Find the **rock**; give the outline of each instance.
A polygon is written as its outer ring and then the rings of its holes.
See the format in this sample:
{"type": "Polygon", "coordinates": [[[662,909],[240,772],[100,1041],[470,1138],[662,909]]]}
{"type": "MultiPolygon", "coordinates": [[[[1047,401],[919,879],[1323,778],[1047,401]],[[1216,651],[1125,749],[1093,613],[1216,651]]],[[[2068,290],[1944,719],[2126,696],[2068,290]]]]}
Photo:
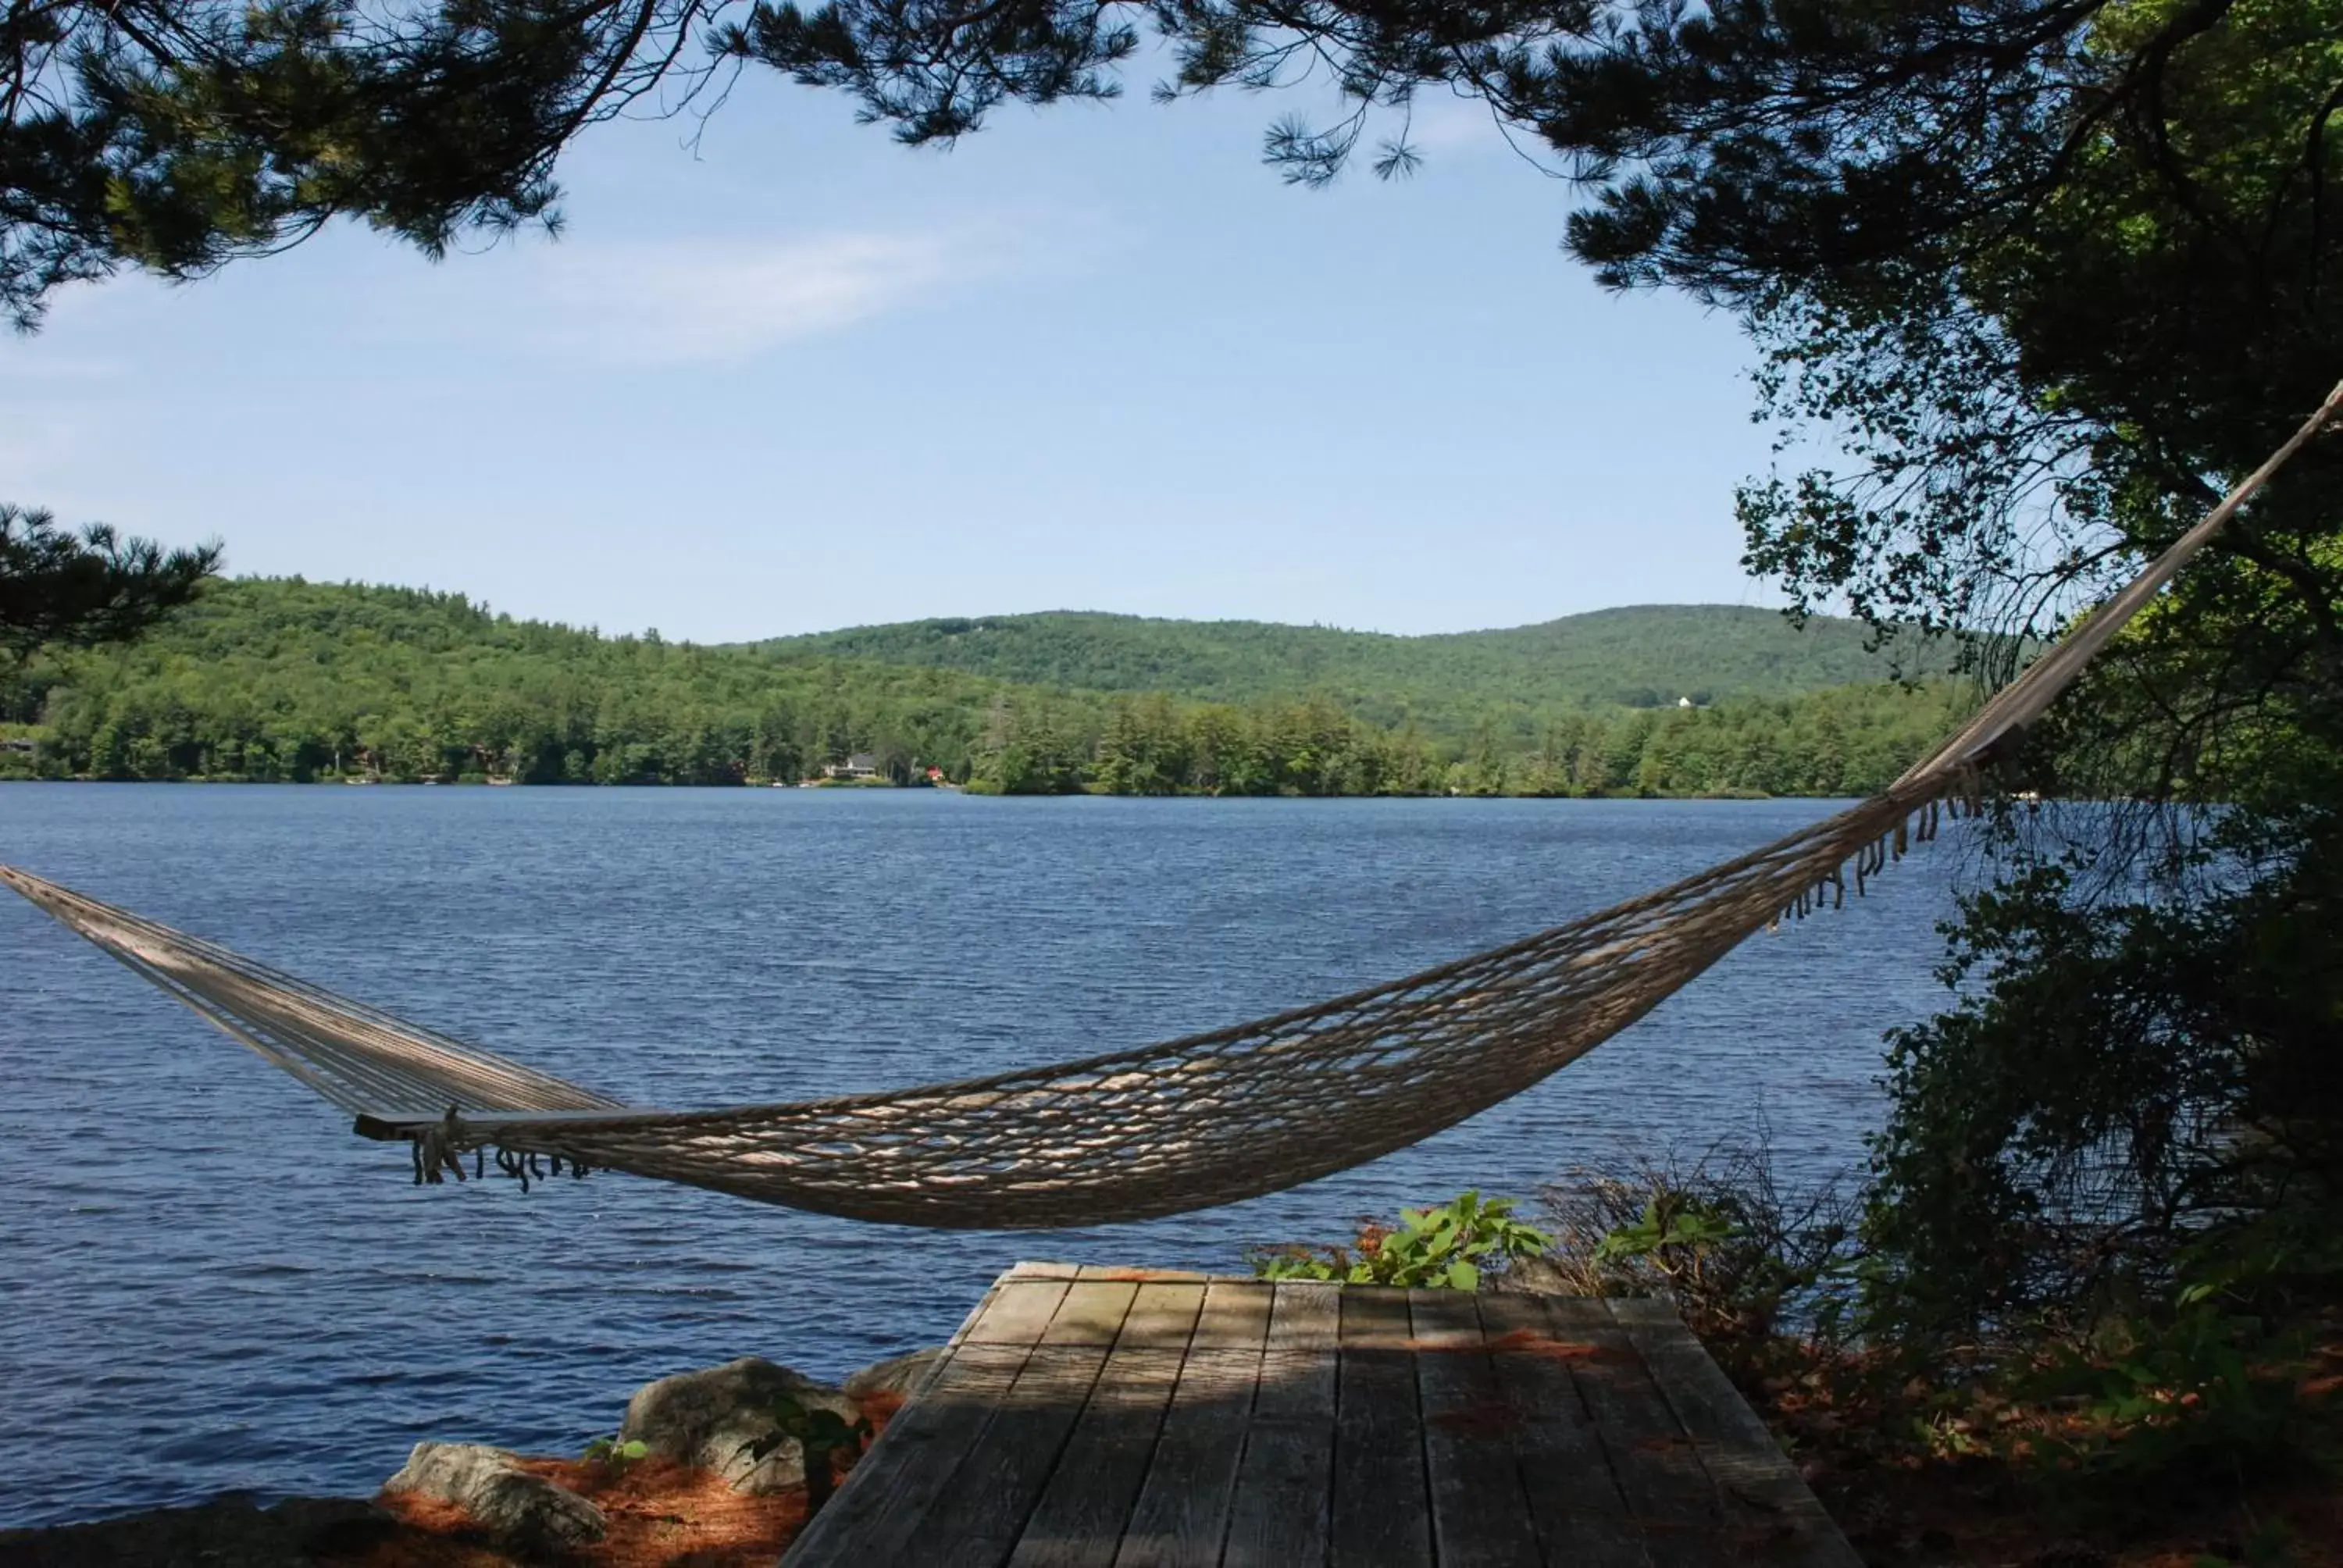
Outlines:
{"type": "Polygon", "coordinates": [[[1501,1292],[1575,1295],[1583,1287],[1584,1271],[1566,1269],[1560,1261],[1542,1254],[1511,1261],[1494,1279],[1493,1290],[1501,1292]]]}
{"type": "Polygon", "coordinates": [[[841,1389],[849,1398],[859,1402],[889,1397],[906,1402],[916,1396],[945,1352],[940,1346],[914,1351],[869,1365],[847,1376],[841,1389]]]}
{"type": "Polygon", "coordinates": [[[828,1409],[850,1423],[860,1418],[857,1406],[844,1392],[761,1358],[748,1357],[709,1369],[676,1374],[644,1386],[630,1399],[618,1436],[621,1442],[642,1441],[649,1452],[719,1473],[738,1492],[759,1495],[802,1484],[805,1466],[798,1443],[785,1442],[760,1462],[741,1452],[743,1446],[772,1432],[771,1405],[785,1393],[807,1409],[828,1409]]]}
{"type": "Polygon", "coordinates": [[[246,1494],[228,1493],[203,1505],[157,1510],[97,1523],[0,1532],[0,1563],[11,1568],[205,1568],[234,1563],[238,1568],[307,1568],[317,1557],[362,1552],[397,1532],[397,1522],[368,1503],[339,1499],[291,1499],[262,1510],[246,1494]]]}
{"type": "Polygon", "coordinates": [[[557,1557],[600,1538],[608,1528],[603,1513],[591,1503],[546,1479],[518,1469],[512,1454],[486,1445],[425,1442],[415,1446],[406,1465],[386,1483],[385,1492],[411,1492],[448,1502],[462,1509],[501,1548],[528,1557],[557,1557]]]}

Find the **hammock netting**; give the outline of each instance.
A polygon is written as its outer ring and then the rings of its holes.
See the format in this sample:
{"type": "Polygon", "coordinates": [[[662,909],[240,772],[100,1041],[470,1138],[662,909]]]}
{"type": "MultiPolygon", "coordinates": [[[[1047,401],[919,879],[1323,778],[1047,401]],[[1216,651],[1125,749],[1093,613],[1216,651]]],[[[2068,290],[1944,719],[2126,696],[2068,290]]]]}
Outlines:
{"type": "Polygon", "coordinates": [[[611,1169],[854,1219],[943,1228],[1048,1228],[1143,1219],[1218,1205],[1283,1189],[1360,1164],[1431,1136],[1537,1083],[1645,1015],[1760,928],[1843,900],[1952,813],[1977,808],[1981,771],[2080,674],[2105,644],[2343,404],[2341,385],[2306,425],[2208,516],[1996,695],[1970,722],[1878,796],[1743,857],[1572,923],[1395,981],[1244,1024],[1082,1060],[889,1092],[686,1111],[635,1107],[444,1035],[18,869],[0,866],[0,880],[355,1117],[360,1134],[409,1143],[417,1181],[458,1177],[488,1150],[513,1174],[611,1169]]]}

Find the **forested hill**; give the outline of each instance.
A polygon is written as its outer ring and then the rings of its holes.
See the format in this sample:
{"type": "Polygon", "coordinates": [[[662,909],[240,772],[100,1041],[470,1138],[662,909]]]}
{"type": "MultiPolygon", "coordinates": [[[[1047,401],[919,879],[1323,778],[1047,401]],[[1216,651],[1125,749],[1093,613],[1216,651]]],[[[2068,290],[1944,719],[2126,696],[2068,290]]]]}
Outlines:
{"type": "MultiPolygon", "coordinates": [[[[1953,683],[1832,685],[1782,697],[1728,696],[1689,709],[1644,694],[1667,658],[1701,660],[1682,647],[1615,667],[1610,689],[1637,703],[1604,703],[1568,682],[1476,686],[1469,659],[1393,669],[1379,687],[1291,678],[1289,692],[1220,703],[1181,693],[1174,668],[1158,678],[1170,689],[1096,690],[1139,678],[1131,665],[1022,681],[812,640],[718,648],[512,619],[452,593],[250,578],[223,583],[129,648],[43,653],[0,678],[0,777],[724,784],[805,779],[854,756],[899,783],[930,777],[1009,792],[1326,794],[1863,793],[1885,781],[1954,723],[1966,698],[1953,683]]],[[[1662,625],[1746,624],[1744,611],[1627,612],[1625,624],[1662,625]]],[[[1745,651],[1707,661],[1730,682],[1759,680],[1764,665],[1745,651]]],[[[1227,667],[1261,689],[1271,687],[1274,662],[1262,656],[1227,667]]],[[[1473,638],[1363,639],[1446,653],[1473,638]]],[[[1776,668],[1776,681],[1812,685],[1813,673],[1776,668]]],[[[1546,629],[1483,635],[1499,648],[1546,629]]]]}
{"type": "Polygon", "coordinates": [[[1470,707],[1649,707],[1747,697],[1779,698],[1831,687],[1942,671],[1942,652],[1914,646],[1884,653],[1867,651],[1865,628],[1853,621],[1820,618],[1795,628],[1777,612],[1748,607],[1701,605],[1618,608],[1508,629],[1407,637],[1249,621],[1184,621],[1081,612],[920,620],[775,639],[759,648],[951,668],[1020,683],[1117,691],[1160,691],[1200,700],[1242,703],[1323,694],[1373,722],[1388,724],[1470,707]]]}

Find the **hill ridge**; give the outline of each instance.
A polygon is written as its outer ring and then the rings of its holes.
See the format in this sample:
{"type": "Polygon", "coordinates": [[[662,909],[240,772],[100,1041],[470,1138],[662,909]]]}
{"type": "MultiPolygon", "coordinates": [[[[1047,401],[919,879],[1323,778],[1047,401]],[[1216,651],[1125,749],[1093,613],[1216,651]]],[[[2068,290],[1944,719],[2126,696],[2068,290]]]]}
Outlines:
{"type": "MultiPolygon", "coordinates": [[[[1442,631],[1395,632],[1372,628],[1242,617],[1159,616],[1137,612],[1061,606],[1050,608],[920,617],[899,621],[866,622],[810,631],[707,644],[712,647],[762,647],[902,628],[960,623],[973,625],[1026,620],[1083,619],[1157,626],[1259,628],[1403,641],[1483,637],[1541,630],[1576,621],[1630,614],[1690,612],[1757,616],[1786,622],[1784,610],[1775,608],[1710,601],[1647,601],[1572,612],[1539,621],[1442,631]]],[[[1815,615],[1813,623],[1860,625],[1844,618],[1815,615]]],[[[353,583],[345,585],[364,588],[377,585],[353,583]]]]}
{"type": "Polygon", "coordinates": [[[1521,708],[1655,706],[1745,697],[1786,697],[1830,687],[1942,673],[1951,665],[1946,649],[1918,644],[1876,652],[1862,622],[1819,616],[1795,627],[1779,610],[1752,606],[1705,604],[1608,607],[1525,625],[1471,631],[1401,634],[1252,619],[1198,620],[1074,609],[928,618],[769,638],[740,646],[775,656],[823,655],[957,670],[1013,682],[1111,692],[1160,691],[1200,700],[1249,703],[1325,693],[1374,723],[1395,724],[1423,707],[1449,707],[1461,697],[1521,708]]]}

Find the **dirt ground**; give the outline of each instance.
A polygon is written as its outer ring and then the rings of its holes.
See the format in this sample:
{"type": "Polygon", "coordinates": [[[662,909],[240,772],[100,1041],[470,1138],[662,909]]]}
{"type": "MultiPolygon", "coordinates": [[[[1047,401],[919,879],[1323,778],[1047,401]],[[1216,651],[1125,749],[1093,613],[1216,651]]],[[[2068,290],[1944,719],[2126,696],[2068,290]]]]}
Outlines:
{"type": "MultiPolygon", "coordinates": [[[[2011,1456],[2026,1436],[2053,1437],[2077,1418],[2052,1409],[2006,1405],[1938,1416],[1945,1449],[1930,1454],[1910,1438],[1911,1411],[1872,1398],[1847,1399],[1828,1376],[1787,1374],[1743,1380],[1744,1391],[1790,1450],[1815,1492],[1871,1568],[2343,1568],[2343,1490],[2331,1459],[2307,1452],[2289,1474],[2210,1474],[2167,1477],[2151,1495],[2123,1493],[2052,1486],[2011,1456]]],[[[2306,1408],[2328,1409],[2343,1369],[2343,1343],[2325,1348],[2299,1392],[2306,1408]]]]}
{"type": "MultiPolygon", "coordinates": [[[[570,1560],[580,1568],[769,1568],[794,1539],[803,1523],[806,1501],[801,1487],[765,1497],[735,1494],[719,1475],[650,1458],[618,1468],[587,1462],[536,1459],[521,1466],[579,1494],[600,1507],[610,1523],[608,1536],[570,1560]]],[[[397,1527],[346,1551],[322,1553],[315,1559],[321,1568],[510,1568],[518,1561],[490,1549],[458,1508],[411,1495],[386,1495],[375,1500],[397,1523],[397,1527]]]]}

